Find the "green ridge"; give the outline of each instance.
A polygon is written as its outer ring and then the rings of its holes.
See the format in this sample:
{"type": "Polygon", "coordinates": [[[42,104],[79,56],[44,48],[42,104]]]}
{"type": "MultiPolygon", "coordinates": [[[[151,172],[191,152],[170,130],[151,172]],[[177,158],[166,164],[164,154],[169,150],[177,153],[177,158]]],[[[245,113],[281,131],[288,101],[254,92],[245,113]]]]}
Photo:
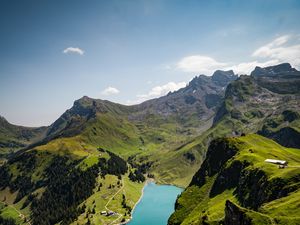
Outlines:
{"type": "Polygon", "coordinates": [[[297,224],[299,221],[299,204],[295,203],[299,200],[300,180],[300,149],[286,148],[278,144],[271,140],[255,134],[250,134],[243,137],[229,138],[219,139],[217,147],[211,146],[208,152],[207,158],[202,165],[200,171],[216,171],[216,173],[210,172],[208,176],[205,180],[199,179],[202,173],[196,173],[191,184],[182,194],[177,200],[175,213],[169,218],[169,224],[214,224],[224,220],[225,216],[225,202],[229,200],[245,211],[252,224],[272,224],[272,220],[277,224],[297,224]],[[217,164],[218,162],[218,156],[222,151],[229,152],[225,149],[236,149],[237,152],[232,156],[218,169],[208,163],[210,158],[217,164]],[[277,165],[264,162],[268,158],[286,160],[289,166],[280,170],[277,165]],[[247,183],[253,173],[256,173],[252,179],[251,187],[247,183]],[[243,166],[241,170],[236,167],[237,163],[243,166]],[[235,173],[238,180],[234,181],[235,173]],[[221,183],[222,179],[225,179],[225,183],[221,183]],[[263,194],[257,192],[259,188],[263,194]],[[227,145],[228,147],[219,148],[227,145]],[[265,223],[266,219],[270,222],[265,223]]]}

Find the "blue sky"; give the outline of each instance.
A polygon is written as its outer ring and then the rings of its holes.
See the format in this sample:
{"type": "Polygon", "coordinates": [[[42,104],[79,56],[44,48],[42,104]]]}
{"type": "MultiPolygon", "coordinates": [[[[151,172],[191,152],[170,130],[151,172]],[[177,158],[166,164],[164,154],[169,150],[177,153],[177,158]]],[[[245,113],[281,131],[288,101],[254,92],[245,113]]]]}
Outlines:
{"type": "Polygon", "coordinates": [[[29,126],[49,125],[71,106],[75,100],[85,95],[95,98],[106,99],[125,104],[132,104],[160,96],[184,86],[194,76],[203,73],[209,75],[216,69],[233,69],[238,73],[249,73],[256,65],[265,66],[288,61],[298,69],[300,65],[300,1],[295,0],[213,1],[171,0],[167,1],[149,0],[90,1],[68,0],[29,0],[25,1],[3,0],[0,4],[0,113],[11,123],[29,126]]]}

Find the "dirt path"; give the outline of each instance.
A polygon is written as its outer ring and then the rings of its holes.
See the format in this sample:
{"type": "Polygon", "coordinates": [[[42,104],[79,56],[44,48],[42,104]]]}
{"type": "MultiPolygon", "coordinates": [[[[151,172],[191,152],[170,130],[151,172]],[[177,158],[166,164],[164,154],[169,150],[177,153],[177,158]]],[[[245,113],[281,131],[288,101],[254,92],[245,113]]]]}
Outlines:
{"type": "MultiPolygon", "coordinates": [[[[105,209],[108,211],[106,212],[111,211],[113,211],[108,208],[108,206],[109,204],[115,196],[119,194],[121,190],[122,191],[124,188],[124,183],[122,178],[121,184],[122,182],[122,187],[111,197],[107,203],[106,202],[105,209]]],[[[116,213],[115,211],[116,215],[118,215],[118,218],[117,218],[108,225],[112,225],[118,221],[122,216],[123,215],[117,212],[116,213]]]]}
{"type": "Polygon", "coordinates": [[[105,209],[109,211],[110,209],[107,207],[112,200],[124,187],[123,180],[122,181],[122,186],[109,200],[106,204],[105,207],[105,209]]]}

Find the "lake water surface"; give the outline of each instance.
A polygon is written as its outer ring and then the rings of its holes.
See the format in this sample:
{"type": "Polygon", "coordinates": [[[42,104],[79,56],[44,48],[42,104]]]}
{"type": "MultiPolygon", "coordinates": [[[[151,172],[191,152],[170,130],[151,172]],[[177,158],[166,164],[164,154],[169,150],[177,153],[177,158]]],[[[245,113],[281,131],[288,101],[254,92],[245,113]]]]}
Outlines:
{"type": "Polygon", "coordinates": [[[144,191],[143,197],[134,210],[132,220],[127,225],[167,225],[167,221],[169,217],[174,211],[174,205],[177,197],[183,190],[183,189],[170,185],[158,185],[152,182],[150,182],[145,186],[144,191]]]}

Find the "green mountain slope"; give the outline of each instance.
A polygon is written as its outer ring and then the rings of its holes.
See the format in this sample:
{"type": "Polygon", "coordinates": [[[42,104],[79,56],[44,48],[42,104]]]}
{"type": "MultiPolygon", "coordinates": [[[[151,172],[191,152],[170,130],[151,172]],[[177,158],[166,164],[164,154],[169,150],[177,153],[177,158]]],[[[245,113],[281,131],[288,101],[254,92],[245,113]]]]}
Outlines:
{"type": "MultiPolygon", "coordinates": [[[[224,102],[217,112],[212,127],[196,138],[180,148],[188,152],[193,151],[201,152],[205,155],[207,147],[212,140],[219,137],[230,137],[247,133],[258,133],[274,140],[284,146],[291,147],[300,148],[300,135],[299,131],[300,125],[299,115],[300,99],[299,93],[300,81],[300,73],[288,64],[282,64],[277,66],[264,68],[256,68],[251,76],[242,76],[229,84],[226,90],[224,102]],[[293,87],[287,91],[288,84],[293,87]]],[[[179,224],[184,221],[189,221],[182,224],[188,224],[192,223],[190,219],[197,217],[195,224],[202,223],[199,215],[207,205],[200,205],[198,210],[195,208],[195,215],[189,214],[199,202],[200,199],[203,204],[209,200],[209,192],[216,178],[214,177],[207,180],[200,190],[192,186],[183,193],[182,202],[186,201],[186,207],[182,207],[178,205],[176,212],[170,219],[170,224],[179,224]],[[186,220],[184,218],[191,218],[186,220]]],[[[221,201],[222,210],[221,217],[217,215],[218,222],[224,215],[225,200],[228,199],[235,202],[231,192],[225,191],[222,199],[216,197],[211,199],[213,205],[217,207],[221,201]]],[[[216,214],[221,211],[217,208],[211,208],[214,213],[209,220],[212,224],[216,214]]],[[[282,205],[287,204],[292,198],[299,199],[298,193],[291,197],[287,197],[287,203],[283,202],[282,205]]],[[[285,216],[291,214],[292,216],[297,208],[286,211],[285,216]]],[[[242,209],[240,204],[238,208],[250,213],[249,209],[242,209]]],[[[253,222],[253,224],[268,224],[265,222],[253,222]]],[[[236,209],[230,202],[228,208],[236,209]]],[[[200,176],[198,173],[198,179],[205,177],[205,173],[200,176]]],[[[204,220],[207,220],[207,215],[202,213],[204,220]]],[[[239,224],[232,221],[226,224],[239,224]]],[[[258,215],[254,211],[252,215],[258,215]]],[[[289,218],[289,223],[293,224],[289,218]]],[[[274,207],[275,204],[270,204],[274,207]]]]}
{"type": "Polygon", "coordinates": [[[0,116],[0,160],[6,156],[8,154],[25,147],[34,142],[44,137],[46,133],[47,128],[45,127],[36,128],[32,128],[14,125],[9,123],[6,119],[0,116]]]}
{"type": "Polygon", "coordinates": [[[68,110],[47,129],[46,136],[25,149],[39,149],[63,152],[67,152],[85,155],[85,148],[97,149],[99,147],[109,150],[127,159],[130,157],[133,161],[151,164],[150,173],[154,174],[159,182],[176,184],[182,186],[186,186],[189,182],[192,176],[197,170],[202,159],[202,155],[197,151],[188,153],[185,151],[178,150],[178,148],[210,127],[214,115],[223,100],[224,94],[224,89],[228,83],[237,78],[232,71],[216,71],[211,78],[203,75],[196,77],[184,88],[157,99],[147,101],[138,105],[130,106],[126,106],[107,101],[90,98],[86,96],[74,102],[73,107],[68,110]],[[182,168],[174,167],[178,159],[182,162],[182,168]]]}
{"type": "Polygon", "coordinates": [[[237,79],[232,71],[216,71],[213,77],[200,76],[195,78],[184,88],[157,99],[151,100],[135,106],[126,106],[106,101],[84,97],[74,102],[73,107],[67,111],[49,127],[45,128],[45,135],[38,138],[36,142],[31,143],[9,157],[7,162],[1,167],[0,178],[0,200],[20,211],[25,216],[21,222],[30,219],[31,224],[84,224],[88,223],[105,224],[115,223],[129,219],[131,214],[131,210],[139,198],[143,184],[145,174],[149,174],[159,182],[168,183],[174,183],[181,186],[186,186],[199,166],[202,156],[198,151],[192,152],[181,151],[177,148],[195,137],[210,126],[214,115],[224,96],[224,87],[232,80],[237,79]],[[115,210],[117,217],[101,215],[100,211],[115,210]],[[180,161],[182,167],[174,167],[180,161]]]}
{"type": "Polygon", "coordinates": [[[228,224],[297,224],[300,222],[299,211],[299,207],[296,201],[299,200],[300,182],[300,149],[285,148],[271,140],[255,134],[251,134],[243,137],[237,137],[217,139],[212,142],[209,147],[206,158],[200,169],[195,175],[190,185],[181,195],[177,200],[176,205],[176,212],[169,218],[169,224],[217,224],[221,222],[228,224]],[[288,167],[281,169],[276,165],[263,162],[268,158],[286,160],[288,163],[288,167]]]}
{"type": "Polygon", "coordinates": [[[259,80],[256,75],[246,76],[241,76],[236,80],[232,82],[226,87],[225,98],[221,106],[216,113],[212,127],[204,132],[199,136],[180,148],[190,152],[196,150],[204,155],[210,141],[219,137],[232,136],[244,133],[258,133],[274,140],[286,147],[300,148],[300,119],[299,115],[300,109],[300,97],[299,93],[300,83],[300,72],[294,69],[288,64],[282,64],[277,66],[264,68],[259,68],[264,71],[267,70],[273,71],[272,76],[268,74],[260,74],[259,80]],[[290,89],[289,93],[282,93],[281,88],[284,90],[287,84],[294,85],[299,88],[290,89]],[[271,91],[269,87],[276,83],[276,90],[271,91]],[[262,86],[260,79],[264,79],[264,83],[262,86]]]}
{"type": "MultiPolygon", "coordinates": [[[[215,208],[214,215],[210,217],[203,213],[203,219],[209,222],[223,220],[224,215],[242,211],[242,216],[250,214],[258,217],[263,214],[263,218],[273,218],[268,210],[276,207],[271,200],[269,206],[256,208],[240,203],[231,189],[223,191],[225,196],[218,197],[220,193],[214,192],[214,196],[210,195],[211,187],[218,181],[217,172],[203,181],[204,176],[199,173],[199,167],[208,160],[207,146],[214,138],[235,136],[244,133],[258,133],[275,140],[286,147],[299,147],[299,110],[300,100],[298,86],[300,72],[294,69],[288,63],[272,67],[256,68],[251,76],[242,76],[238,78],[232,71],[216,71],[212,77],[201,75],[195,78],[184,88],[157,99],[150,100],[135,106],[126,106],[103,100],[84,97],[74,102],[73,107],[68,110],[50,126],[45,128],[33,129],[32,139],[15,149],[22,149],[8,156],[8,161],[0,169],[0,200],[17,209],[35,224],[52,224],[56,223],[67,224],[80,224],[91,223],[109,224],[117,218],[102,216],[99,211],[107,210],[107,204],[112,204],[109,208],[117,212],[119,216],[117,222],[130,218],[131,209],[139,198],[146,174],[154,178],[159,183],[174,184],[185,188],[191,181],[197,184],[188,188],[181,199],[187,203],[180,212],[180,199],[175,215],[170,219],[170,223],[179,224],[184,221],[188,224],[195,221],[199,223],[199,209],[209,201],[215,208]],[[64,215],[56,211],[67,211],[64,215]],[[73,192],[64,191],[66,187],[73,192]],[[289,83],[293,88],[287,89],[289,83]],[[230,201],[225,205],[227,197],[230,201]],[[114,199],[108,198],[115,195],[114,199]],[[189,214],[195,210],[195,214],[189,214]]],[[[10,133],[7,129],[3,131],[7,138],[20,139],[16,131],[10,133]]],[[[278,200],[278,205],[284,206],[286,202],[278,200]]],[[[235,163],[232,168],[240,168],[241,164],[235,163]]],[[[273,146],[279,146],[269,140],[264,139],[273,146]]],[[[288,196],[286,201],[293,202],[293,198],[288,196]]],[[[1,153],[5,150],[0,148],[1,153]]]]}

